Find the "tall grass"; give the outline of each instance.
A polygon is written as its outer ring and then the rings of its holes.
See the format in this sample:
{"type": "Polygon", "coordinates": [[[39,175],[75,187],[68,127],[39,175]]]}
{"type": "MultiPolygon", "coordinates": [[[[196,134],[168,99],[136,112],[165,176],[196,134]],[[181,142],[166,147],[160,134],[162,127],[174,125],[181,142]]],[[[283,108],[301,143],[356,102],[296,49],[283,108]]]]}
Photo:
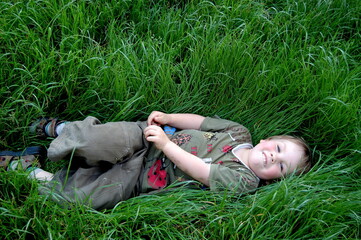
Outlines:
{"type": "MultiPolygon", "coordinates": [[[[20,150],[25,146],[41,144],[46,146],[48,141],[39,140],[29,134],[27,127],[37,116],[54,116],[75,121],[91,114],[103,121],[142,120],[153,110],[172,112],[192,112],[205,115],[216,115],[242,123],[250,129],[256,144],[260,139],[277,134],[293,134],[303,136],[310,144],[314,153],[315,167],[303,177],[292,177],[261,188],[256,194],[236,196],[231,193],[215,193],[191,190],[185,187],[177,188],[158,194],[141,196],[120,203],[114,209],[100,212],[80,206],[68,209],[56,205],[37,193],[38,183],[28,180],[25,173],[1,172],[0,209],[0,236],[4,239],[105,239],[110,238],[141,239],[276,239],[311,239],[360,238],[360,212],[361,208],[360,175],[360,78],[361,6],[357,0],[297,1],[164,1],[130,0],[106,1],[33,0],[29,1],[4,1],[0,3],[0,93],[0,149],[20,150]]],[[[43,167],[54,172],[66,163],[57,164],[46,162],[43,167]]]]}

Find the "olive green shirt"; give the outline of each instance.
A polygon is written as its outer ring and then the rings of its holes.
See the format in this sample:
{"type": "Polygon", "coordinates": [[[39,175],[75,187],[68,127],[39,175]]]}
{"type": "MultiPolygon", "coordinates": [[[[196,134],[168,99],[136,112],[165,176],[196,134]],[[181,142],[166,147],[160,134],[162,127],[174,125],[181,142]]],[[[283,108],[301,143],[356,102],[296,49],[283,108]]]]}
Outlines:
{"type": "MultiPolygon", "coordinates": [[[[170,138],[170,140],[186,151],[200,158],[207,163],[211,165],[209,178],[210,186],[210,190],[216,191],[229,190],[242,193],[254,190],[258,187],[259,179],[254,172],[241,162],[231,151],[238,146],[251,147],[251,136],[248,130],[243,126],[237,123],[227,120],[207,117],[201,125],[200,130],[183,130],[175,132],[170,138]]],[[[141,187],[140,189],[142,193],[149,192],[158,189],[162,189],[172,183],[178,181],[194,180],[174,165],[163,153],[152,146],[145,160],[145,166],[143,174],[141,177],[141,187]]]]}

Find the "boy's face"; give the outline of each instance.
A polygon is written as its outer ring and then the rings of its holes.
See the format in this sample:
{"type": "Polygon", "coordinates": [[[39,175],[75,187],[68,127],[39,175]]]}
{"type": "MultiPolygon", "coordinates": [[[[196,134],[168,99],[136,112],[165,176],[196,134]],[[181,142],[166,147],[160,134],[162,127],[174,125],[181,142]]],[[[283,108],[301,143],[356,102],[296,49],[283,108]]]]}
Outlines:
{"type": "Polygon", "coordinates": [[[268,140],[263,140],[252,149],[251,150],[248,161],[250,167],[255,173],[259,178],[266,180],[276,179],[291,173],[300,165],[303,153],[302,148],[294,142],[288,140],[282,139],[266,139],[268,140]]]}

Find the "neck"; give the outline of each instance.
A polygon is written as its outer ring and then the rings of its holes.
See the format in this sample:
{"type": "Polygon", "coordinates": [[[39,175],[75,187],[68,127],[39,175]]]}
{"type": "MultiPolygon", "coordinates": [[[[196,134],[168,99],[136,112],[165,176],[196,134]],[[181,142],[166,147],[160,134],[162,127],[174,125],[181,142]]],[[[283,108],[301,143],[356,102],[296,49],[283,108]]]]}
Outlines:
{"type": "Polygon", "coordinates": [[[248,167],[249,167],[249,160],[248,162],[249,156],[251,149],[247,148],[243,148],[245,149],[239,149],[236,151],[235,152],[236,155],[242,162],[243,163],[248,167]]]}

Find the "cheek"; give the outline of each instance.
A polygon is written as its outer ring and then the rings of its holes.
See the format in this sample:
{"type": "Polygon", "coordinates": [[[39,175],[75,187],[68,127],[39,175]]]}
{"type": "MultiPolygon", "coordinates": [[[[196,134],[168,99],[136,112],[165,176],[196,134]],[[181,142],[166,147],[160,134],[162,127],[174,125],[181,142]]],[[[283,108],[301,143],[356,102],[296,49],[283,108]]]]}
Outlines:
{"type": "Polygon", "coordinates": [[[276,165],[275,165],[270,168],[266,169],[263,173],[265,178],[269,179],[273,179],[281,177],[280,175],[280,171],[278,169],[276,165]]]}
{"type": "Polygon", "coordinates": [[[275,143],[271,141],[266,141],[262,143],[259,147],[263,150],[271,150],[275,149],[275,143]]]}

